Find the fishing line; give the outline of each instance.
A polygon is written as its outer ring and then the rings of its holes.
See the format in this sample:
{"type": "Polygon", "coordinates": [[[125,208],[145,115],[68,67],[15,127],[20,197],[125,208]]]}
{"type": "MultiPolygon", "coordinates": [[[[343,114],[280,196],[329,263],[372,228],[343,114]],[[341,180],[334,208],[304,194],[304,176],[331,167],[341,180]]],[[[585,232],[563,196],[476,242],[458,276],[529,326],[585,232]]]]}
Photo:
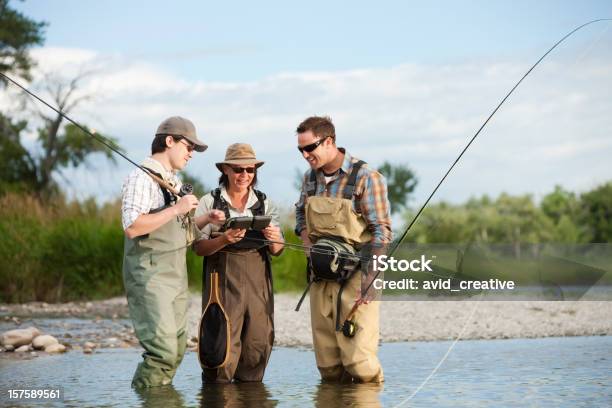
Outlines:
{"type": "MultiPolygon", "coordinates": [[[[612,19],[596,19],[583,24],[575,28],[559,40],[542,55],[525,73],[520,79],[503,98],[487,118],[462,150],[458,156],[445,173],[438,183],[404,231],[400,238],[396,240],[389,254],[390,257],[399,246],[406,236],[425,208],[438,190],[441,185],[481,132],[491,119],[510,96],[530,73],[560,44],[576,32],[585,27],[592,24],[603,21],[612,21],[612,19]]],[[[366,293],[371,287],[374,281],[378,276],[380,272],[379,270],[363,292],[361,301],[363,301],[366,293]]]]}
{"type": "Polygon", "coordinates": [[[476,300],[474,307],[465,322],[461,330],[437,365],[434,368],[431,372],[421,383],[409,397],[394,407],[399,407],[403,405],[407,402],[411,400],[428,382],[436,373],[438,370],[446,360],[458,342],[462,338],[465,331],[467,327],[472,320],[474,314],[485,292],[480,293],[480,299],[476,300]]]}
{"type": "Polygon", "coordinates": [[[135,162],[116,148],[114,147],[112,142],[107,140],[103,137],[95,133],[90,131],[85,127],[81,125],[43,99],[27,88],[0,71],[1,76],[19,88],[23,91],[43,104],[74,125],[86,134],[105,146],[109,149],[123,158],[133,165],[140,169],[175,195],[179,197],[179,192],[163,180],[144,167],[135,162]]]}
{"type": "MultiPolygon", "coordinates": [[[[483,124],[463,150],[457,159],[451,166],[417,214],[413,219],[404,233],[398,242],[394,247],[391,253],[393,253],[405,236],[433,195],[458,161],[486,124],[510,95],[534,68],[554,49],[566,39],[582,28],[594,23],[605,21],[612,21],[612,19],[596,19],[588,22],[575,28],[553,45],[526,73],[503,99],[483,124]]],[[[446,360],[457,343],[461,339],[479,304],[477,301],[469,317],[466,321],[462,329],[438,364],[434,368],[431,372],[407,399],[400,402],[396,407],[402,406],[407,402],[413,399],[435,374],[446,360]]],[[[598,42],[602,36],[608,30],[604,30],[597,40],[598,42]]],[[[371,287],[370,283],[364,293],[371,287]]],[[[484,292],[479,296],[482,298],[484,292]]],[[[583,54],[580,59],[585,55],[583,54]]]]}

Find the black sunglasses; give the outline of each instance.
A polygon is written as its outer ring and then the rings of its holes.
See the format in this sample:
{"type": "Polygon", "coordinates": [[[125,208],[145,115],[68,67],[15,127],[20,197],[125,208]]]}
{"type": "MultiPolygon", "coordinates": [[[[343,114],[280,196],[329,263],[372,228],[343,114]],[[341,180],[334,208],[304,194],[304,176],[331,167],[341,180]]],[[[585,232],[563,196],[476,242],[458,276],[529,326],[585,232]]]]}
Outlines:
{"type": "Polygon", "coordinates": [[[185,145],[188,152],[192,152],[194,151],[196,146],[191,142],[184,138],[182,138],[178,141],[185,145]]]}
{"type": "Polygon", "coordinates": [[[254,167],[249,168],[239,167],[230,166],[230,167],[234,173],[239,174],[241,174],[245,172],[245,171],[249,174],[251,174],[255,173],[256,168],[254,167]]]}
{"type": "Polygon", "coordinates": [[[309,144],[305,146],[300,147],[300,146],[297,147],[300,152],[301,153],[305,152],[310,153],[315,150],[318,146],[326,140],[329,136],[327,136],[311,144],[309,144]]]}

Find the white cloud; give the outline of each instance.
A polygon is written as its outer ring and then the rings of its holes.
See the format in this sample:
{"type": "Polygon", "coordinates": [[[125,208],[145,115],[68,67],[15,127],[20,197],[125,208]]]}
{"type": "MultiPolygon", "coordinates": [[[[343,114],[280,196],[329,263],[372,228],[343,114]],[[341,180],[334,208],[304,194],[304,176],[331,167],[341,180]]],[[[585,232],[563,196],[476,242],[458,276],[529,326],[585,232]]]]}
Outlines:
{"type": "MultiPolygon", "coordinates": [[[[294,201],[296,194],[292,186],[295,167],[306,168],[295,147],[294,129],[302,119],[313,114],[329,114],[337,125],[338,143],[376,166],[385,160],[409,164],[421,178],[417,197],[424,198],[483,121],[528,66],[523,62],[499,61],[469,62],[452,65],[403,64],[399,66],[331,72],[303,72],[283,73],[245,83],[188,81],[151,64],[125,61],[119,56],[104,56],[88,50],[45,48],[36,52],[41,68],[70,73],[77,66],[94,66],[99,71],[84,83],[82,92],[95,94],[96,98],[73,112],[74,116],[117,138],[135,160],[146,155],[154,129],[164,117],[179,114],[193,119],[202,137],[211,147],[208,152],[192,161],[190,169],[212,186],[218,176],[212,163],[222,158],[226,146],[235,141],[251,142],[266,164],[262,169],[261,186],[285,205],[294,201]]],[[[502,191],[543,193],[559,182],[573,189],[591,188],[596,181],[610,179],[611,173],[590,165],[595,161],[603,162],[610,157],[611,103],[608,97],[612,84],[610,59],[584,60],[570,68],[558,61],[544,62],[524,83],[501,109],[466,155],[437,197],[459,202],[471,195],[485,193],[496,194],[502,191]]],[[[120,181],[114,178],[107,181],[106,192],[119,191],[120,181]]],[[[124,177],[128,167],[121,165],[115,176],[124,177]]]]}

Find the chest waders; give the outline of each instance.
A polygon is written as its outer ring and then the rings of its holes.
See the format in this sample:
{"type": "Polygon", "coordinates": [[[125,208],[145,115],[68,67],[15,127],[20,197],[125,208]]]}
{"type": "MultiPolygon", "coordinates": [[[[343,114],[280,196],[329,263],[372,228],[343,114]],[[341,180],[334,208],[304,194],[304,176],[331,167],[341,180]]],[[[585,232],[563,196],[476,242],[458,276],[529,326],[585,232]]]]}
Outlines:
{"type": "MultiPolygon", "coordinates": [[[[127,296],[130,316],[133,322],[135,333],[145,351],[143,355],[144,361],[139,364],[131,384],[136,387],[165,385],[170,383],[185,353],[187,336],[186,329],[186,318],[188,295],[186,260],[186,247],[193,232],[188,230],[193,225],[185,222],[183,217],[175,217],[152,233],[132,239],[125,237],[124,248],[123,277],[127,296]]],[[[164,206],[150,212],[155,213],[175,204],[176,197],[163,188],[164,206]]]]}
{"type": "Polygon", "coordinates": [[[371,242],[371,236],[364,218],[355,211],[353,204],[356,200],[354,196],[359,168],[365,164],[361,161],[353,164],[351,172],[347,175],[346,183],[339,198],[316,196],[316,178],[312,171],[306,186],[307,197],[305,211],[307,232],[314,243],[311,249],[308,265],[309,269],[310,308],[313,343],[317,367],[323,381],[333,382],[350,380],[360,382],[380,382],[384,380],[383,370],[377,357],[379,333],[379,302],[373,302],[360,308],[354,319],[361,323],[353,338],[346,336],[340,330],[341,308],[347,312],[361,286],[361,273],[356,273],[365,267],[359,262],[363,254],[357,255],[367,249],[364,244],[371,242]]]}
{"type": "MultiPolygon", "coordinates": [[[[215,254],[204,258],[203,267],[203,313],[200,321],[199,342],[199,350],[203,381],[207,383],[227,383],[233,380],[246,381],[261,381],[271,353],[274,338],[273,315],[273,287],[270,260],[267,246],[259,241],[247,239],[251,237],[264,240],[262,232],[249,230],[241,241],[223,248],[215,254]],[[229,320],[229,329],[224,336],[222,331],[214,330],[222,321],[221,316],[206,316],[205,311],[212,298],[214,301],[215,275],[218,282],[218,295],[229,320]],[[224,353],[228,353],[227,358],[222,358],[224,353]]],[[[230,218],[228,203],[221,197],[220,188],[211,192],[213,199],[213,208],[224,211],[226,218],[230,218]]],[[[258,200],[250,209],[254,216],[265,214],[265,195],[261,192],[254,190],[258,200]]]]}
{"type": "Polygon", "coordinates": [[[356,213],[353,207],[353,197],[359,171],[365,162],[360,160],[354,164],[342,193],[342,198],[316,196],[317,185],[316,172],[311,170],[306,190],[307,199],[305,212],[306,216],[306,226],[309,237],[313,243],[307,266],[308,270],[309,282],[297,305],[295,310],[299,311],[301,305],[313,282],[328,281],[338,282],[340,286],[336,303],[336,331],[340,331],[341,297],[346,284],[349,280],[360,267],[358,248],[363,244],[370,241],[370,235],[366,223],[361,214],[356,213]]]}

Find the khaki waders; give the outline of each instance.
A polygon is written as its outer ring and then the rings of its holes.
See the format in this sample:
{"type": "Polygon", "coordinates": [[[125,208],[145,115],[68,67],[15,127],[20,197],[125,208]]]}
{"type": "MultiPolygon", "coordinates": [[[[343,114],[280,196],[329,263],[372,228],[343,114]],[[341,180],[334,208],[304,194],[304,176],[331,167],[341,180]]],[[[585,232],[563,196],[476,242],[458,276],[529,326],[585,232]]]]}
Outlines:
{"type": "MultiPolygon", "coordinates": [[[[225,249],[211,256],[205,258],[206,268],[205,282],[209,282],[208,275],[213,271],[219,272],[219,290],[222,304],[228,316],[231,328],[230,337],[230,353],[226,366],[216,369],[203,369],[202,380],[207,383],[226,383],[235,380],[245,382],[262,381],[271,352],[274,339],[273,314],[273,298],[270,266],[264,249],[259,251],[254,249],[236,250],[225,249]]],[[[210,295],[208,285],[203,292],[203,309],[210,295]]]]}
{"type": "MultiPolygon", "coordinates": [[[[372,301],[367,304],[363,304],[358,308],[354,318],[358,326],[356,334],[353,338],[345,337],[341,331],[336,331],[336,305],[340,284],[332,281],[319,281],[312,284],[310,291],[311,321],[316,362],[323,381],[333,381],[380,382],[384,381],[383,371],[377,356],[379,336],[379,301],[372,301]]],[[[353,306],[361,285],[361,271],[356,271],[346,284],[341,297],[341,311],[340,322],[344,321],[345,316],[353,306]]]]}
{"type": "Polygon", "coordinates": [[[188,288],[186,264],[186,248],[189,226],[184,225],[181,216],[174,219],[147,235],[131,239],[125,238],[123,274],[130,314],[136,335],[145,351],[143,355],[144,361],[139,364],[132,381],[134,387],[144,387],[170,384],[186,350],[186,319],[188,296],[188,288]]]}
{"type": "MultiPolygon", "coordinates": [[[[316,268],[317,262],[313,262],[313,275],[321,274],[310,286],[311,321],[316,361],[322,380],[332,382],[366,382],[379,383],[384,381],[382,368],[377,356],[379,333],[379,301],[374,301],[360,305],[353,319],[358,327],[354,337],[346,337],[342,331],[336,331],[336,321],[343,322],[354,304],[360,291],[362,274],[360,270],[355,270],[348,280],[344,280],[338,317],[338,295],[341,289],[341,282],[327,278],[316,268]]],[[[342,192],[342,197],[316,196],[317,182],[315,170],[311,170],[310,179],[306,189],[305,218],[308,236],[315,245],[320,238],[335,238],[354,246],[359,246],[370,242],[371,235],[366,222],[361,213],[356,213],[353,203],[358,171],[365,162],[359,160],[353,167],[342,192]]],[[[315,257],[318,253],[312,253],[310,257],[315,257]]]]}

